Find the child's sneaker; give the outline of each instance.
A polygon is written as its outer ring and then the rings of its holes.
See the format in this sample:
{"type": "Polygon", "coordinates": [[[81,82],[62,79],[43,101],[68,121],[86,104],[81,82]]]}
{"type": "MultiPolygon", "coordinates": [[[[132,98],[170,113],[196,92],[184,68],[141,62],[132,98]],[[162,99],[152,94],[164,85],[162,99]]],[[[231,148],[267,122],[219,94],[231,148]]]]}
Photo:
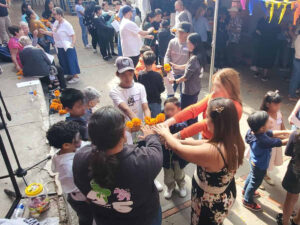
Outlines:
{"type": "Polygon", "coordinates": [[[255,203],[248,203],[244,201],[246,200],[243,200],[243,203],[244,207],[253,211],[261,211],[262,209],[260,205],[254,202],[255,203]]]}
{"type": "MultiPolygon", "coordinates": [[[[254,198],[258,198],[261,197],[260,193],[257,191],[255,191],[253,196],[254,198]]],[[[245,192],[243,189],[242,192],[243,197],[245,192]]]]}
{"type": "Polygon", "coordinates": [[[186,197],[187,193],[187,191],[185,187],[181,187],[183,188],[179,188],[179,196],[182,198],[186,197]]]}
{"type": "Polygon", "coordinates": [[[154,179],[154,183],[158,191],[160,192],[164,189],[163,188],[159,181],[155,180],[154,179]]]}
{"type": "Polygon", "coordinates": [[[167,190],[165,190],[164,195],[164,196],[166,199],[170,199],[172,196],[174,189],[175,188],[171,189],[167,188],[167,190]]]}

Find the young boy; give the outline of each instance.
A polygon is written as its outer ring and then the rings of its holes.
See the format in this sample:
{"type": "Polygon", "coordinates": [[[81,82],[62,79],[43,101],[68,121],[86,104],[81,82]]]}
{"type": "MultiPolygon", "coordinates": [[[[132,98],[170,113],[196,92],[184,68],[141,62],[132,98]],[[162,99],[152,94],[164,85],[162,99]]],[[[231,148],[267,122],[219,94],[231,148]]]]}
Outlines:
{"type": "MultiPolygon", "coordinates": [[[[126,57],[118,57],[115,64],[117,68],[116,76],[121,80],[118,86],[114,88],[110,92],[110,97],[113,101],[114,105],[120,109],[125,115],[127,121],[136,118],[143,120],[145,116],[150,117],[151,113],[149,109],[145,88],[142,84],[133,82],[134,72],[134,66],[133,62],[130,58],[126,57]]],[[[133,139],[132,134],[126,131],[127,144],[133,144],[133,139]]],[[[155,180],[155,184],[158,191],[162,191],[162,186],[159,182],[155,180]]],[[[135,131],[132,129],[133,133],[135,131]]]]}
{"type": "Polygon", "coordinates": [[[285,130],[279,131],[272,131],[270,130],[272,123],[267,112],[263,111],[259,111],[250,115],[247,121],[250,128],[246,135],[246,141],[250,146],[251,150],[250,155],[250,160],[251,170],[247,178],[243,191],[244,198],[243,202],[243,206],[254,211],[261,211],[261,206],[254,202],[253,198],[259,196],[259,193],[255,191],[261,184],[268,168],[271,155],[272,148],[276,147],[280,147],[287,143],[288,139],[281,140],[280,138],[284,136],[285,138],[289,135],[290,131],[285,130]]]}
{"type": "Polygon", "coordinates": [[[155,62],[156,58],[155,53],[152,51],[146,51],[143,55],[143,59],[145,66],[145,71],[141,71],[139,74],[138,78],[138,82],[144,85],[146,90],[148,103],[151,113],[151,117],[156,117],[160,112],[161,114],[161,96],[160,98],[161,93],[163,93],[165,89],[162,77],[159,73],[153,71],[152,68],[155,62]]]}
{"type": "Polygon", "coordinates": [[[88,204],[85,197],[74,184],[73,177],[72,167],[76,149],[81,146],[81,141],[79,131],[79,126],[76,122],[72,121],[61,121],[51,126],[46,135],[50,146],[51,146],[57,149],[60,149],[58,153],[53,156],[52,163],[52,168],[53,172],[58,173],[58,178],[61,184],[62,189],[64,193],[68,195],[67,199],[72,208],[75,210],[79,219],[79,224],[82,225],[92,225],[93,221],[93,217],[89,202],[88,204]]]}
{"type": "MultiPolygon", "coordinates": [[[[166,191],[164,192],[164,196],[166,199],[170,199],[175,188],[177,183],[179,189],[179,193],[180,197],[185,197],[187,193],[185,186],[185,175],[184,168],[188,163],[175,154],[170,150],[166,149],[163,144],[163,160],[164,178],[164,182],[167,187],[166,191]]],[[[167,118],[171,118],[180,111],[180,103],[176,97],[172,97],[167,99],[164,103],[164,112],[167,118]]],[[[170,126],[170,131],[173,135],[188,126],[184,123],[178,123],[170,126]]]]}
{"type": "MultiPolygon", "coordinates": [[[[144,45],[140,50],[140,56],[139,61],[136,67],[135,68],[135,81],[137,81],[138,80],[139,72],[145,70],[145,65],[143,59],[143,54],[147,51],[151,51],[151,48],[148,46],[144,45]]],[[[161,67],[154,64],[153,65],[152,67],[153,71],[161,73],[161,67]]]]}
{"type": "Polygon", "coordinates": [[[63,91],[60,99],[63,106],[68,112],[69,116],[66,117],[66,121],[73,121],[77,123],[78,123],[79,127],[80,133],[82,140],[86,141],[88,140],[88,136],[87,121],[84,117],[84,116],[86,112],[86,107],[84,103],[84,97],[83,93],[79,90],[71,88],[68,88],[63,91]]]}
{"type": "Polygon", "coordinates": [[[99,92],[99,91],[92,87],[87,87],[83,90],[84,100],[84,101],[86,105],[86,112],[84,116],[85,120],[88,122],[93,112],[92,110],[96,105],[100,103],[100,99],[101,95],[99,92]]]}

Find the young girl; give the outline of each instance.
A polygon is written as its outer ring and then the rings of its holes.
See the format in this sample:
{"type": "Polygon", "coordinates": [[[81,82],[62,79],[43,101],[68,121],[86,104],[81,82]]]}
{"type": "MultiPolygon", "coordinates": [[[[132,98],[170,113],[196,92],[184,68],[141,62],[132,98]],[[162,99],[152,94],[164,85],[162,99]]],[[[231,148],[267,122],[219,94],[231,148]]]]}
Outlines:
{"type": "MultiPolygon", "coordinates": [[[[285,126],[283,122],[282,115],[280,111],[280,110],[282,99],[279,93],[279,91],[275,90],[277,91],[268,91],[264,97],[262,104],[260,108],[260,109],[265,111],[269,114],[271,122],[272,122],[272,126],[271,130],[285,130],[285,126]]],[[[273,185],[275,184],[268,174],[269,173],[273,170],[275,166],[279,166],[283,164],[283,162],[282,147],[276,147],[272,149],[272,152],[270,161],[267,173],[264,179],[268,184],[273,185]]]]}
{"type": "Polygon", "coordinates": [[[90,48],[90,46],[88,44],[88,36],[87,29],[85,25],[83,20],[84,18],[84,13],[85,9],[82,5],[83,0],[75,0],[75,10],[79,19],[79,23],[81,28],[82,34],[82,40],[85,48],[90,48]]]}

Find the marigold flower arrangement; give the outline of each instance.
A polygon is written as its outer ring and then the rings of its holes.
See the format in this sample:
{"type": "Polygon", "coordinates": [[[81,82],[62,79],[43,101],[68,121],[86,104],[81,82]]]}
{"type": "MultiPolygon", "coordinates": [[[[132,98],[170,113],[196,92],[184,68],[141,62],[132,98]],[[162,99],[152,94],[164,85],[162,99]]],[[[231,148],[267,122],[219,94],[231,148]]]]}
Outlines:
{"type": "Polygon", "coordinates": [[[63,110],[63,106],[59,98],[61,94],[59,90],[55,90],[54,93],[55,99],[52,100],[50,105],[50,109],[54,109],[53,110],[58,112],[60,114],[58,115],[63,115],[67,113],[67,112],[64,108],[63,110]]]}
{"type": "Polygon", "coordinates": [[[145,124],[149,125],[150,126],[151,126],[161,123],[165,121],[165,114],[161,113],[157,115],[156,118],[145,117],[145,124]]]}
{"type": "Polygon", "coordinates": [[[140,127],[142,123],[141,119],[137,118],[133,118],[131,121],[127,121],[126,123],[126,127],[131,130],[131,129],[135,128],[139,128],[140,127]]]}

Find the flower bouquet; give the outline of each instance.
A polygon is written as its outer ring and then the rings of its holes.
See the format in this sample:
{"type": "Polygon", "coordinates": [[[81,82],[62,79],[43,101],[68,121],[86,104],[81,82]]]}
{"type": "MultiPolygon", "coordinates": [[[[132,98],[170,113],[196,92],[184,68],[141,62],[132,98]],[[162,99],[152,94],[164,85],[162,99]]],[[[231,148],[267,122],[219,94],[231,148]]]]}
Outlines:
{"type": "Polygon", "coordinates": [[[53,112],[57,112],[60,114],[58,115],[63,115],[67,113],[67,112],[64,108],[63,110],[63,106],[60,100],[60,98],[61,94],[59,90],[55,90],[53,94],[54,94],[55,98],[53,99],[52,100],[50,106],[50,110],[55,111],[53,112]]]}

